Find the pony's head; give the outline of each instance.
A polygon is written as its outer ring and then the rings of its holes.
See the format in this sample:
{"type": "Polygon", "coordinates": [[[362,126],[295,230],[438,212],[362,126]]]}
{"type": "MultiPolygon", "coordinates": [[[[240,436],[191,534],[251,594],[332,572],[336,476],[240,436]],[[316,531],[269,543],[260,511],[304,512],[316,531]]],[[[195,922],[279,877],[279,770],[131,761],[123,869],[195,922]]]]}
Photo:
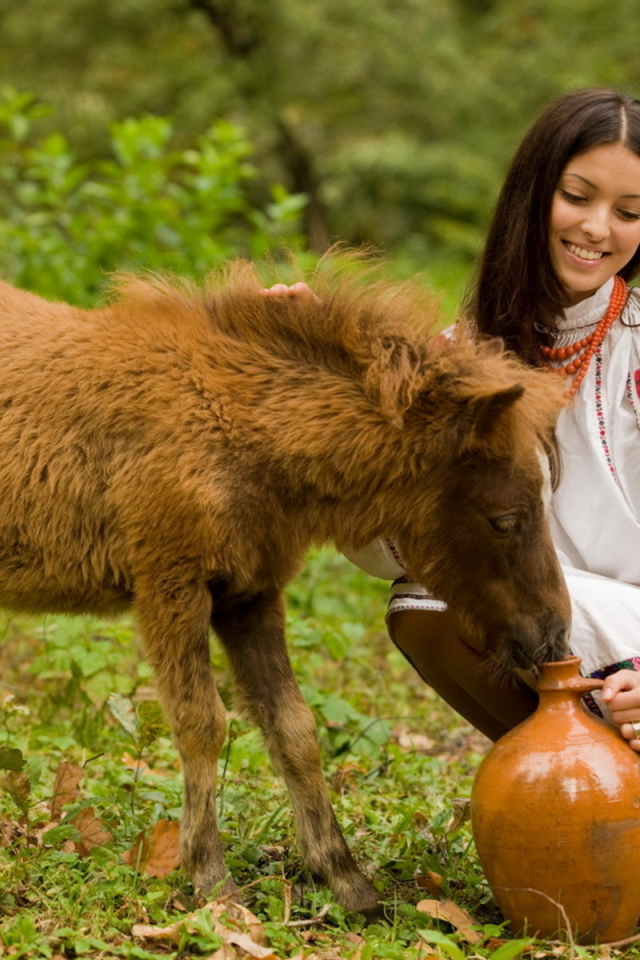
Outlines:
{"type": "Polygon", "coordinates": [[[428,451],[423,443],[423,481],[414,484],[414,500],[407,508],[406,523],[395,535],[411,576],[446,601],[463,637],[472,637],[475,645],[483,644],[496,662],[507,668],[527,668],[541,662],[566,657],[570,612],[569,598],[549,529],[549,510],[556,469],[553,425],[562,401],[562,384],[544,372],[528,369],[500,351],[495,342],[472,345],[464,339],[440,345],[423,370],[425,380],[402,415],[408,444],[418,448],[427,429],[431,439],[428,451]],[[438,438],[435,460],[433,438],[438,438]]]}

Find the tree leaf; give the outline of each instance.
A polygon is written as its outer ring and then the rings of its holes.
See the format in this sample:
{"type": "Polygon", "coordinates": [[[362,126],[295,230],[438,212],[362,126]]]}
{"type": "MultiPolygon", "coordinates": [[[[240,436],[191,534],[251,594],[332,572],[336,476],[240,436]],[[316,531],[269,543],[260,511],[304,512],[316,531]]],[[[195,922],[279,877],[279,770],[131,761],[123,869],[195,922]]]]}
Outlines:
{"type": "Polygon", "coordinates": [[[26,764],[23,754],[18,748],[2,745],[0,748],[0,770],[6,770],[16,772],[21,772],[26,764]]]}
{"type": "Polygon", "coordinates": [[[111,693],[107,700],[107,704],[113,716],[130,735],[136,739],[138,735],[138,722],[132,702],[128,699],[116,693],[111,693]]]}
{"type": "Polygon", "coordinates": [[[526,951],[530,950],[534,943],[533,939],[522,939],[504,942],[493,951],[491,953],[491,960],[515,960],[515,958],[520,956],[526,951]]]}
{"type": "Polygon", "coordinates": [[[454,960],[466,960],[465,955],[458,945],[448,936],[438,930],[433,929],[429,930],[420,930],[419,933],[422,939],[428,943],[433,943],[438,945],[442,951],[454,960]]]}
{"type": "Polygon", "coordinates": [[[160,703],[156,700],[146,700],[139,703],[137,708],[138,730],[138,737],[140,748],[148,746],[155,742],[159,736],[167,735],[170,731],[162,710],[160,703]]]}
{"type": "Polygon", "coordinates": [[[76,827],[71,822],[56,825],[45,830],[42,834],[41,839],[42,845],[47,846],[57,846],[72,838],[78,838],[79,833],[76,827]]]}

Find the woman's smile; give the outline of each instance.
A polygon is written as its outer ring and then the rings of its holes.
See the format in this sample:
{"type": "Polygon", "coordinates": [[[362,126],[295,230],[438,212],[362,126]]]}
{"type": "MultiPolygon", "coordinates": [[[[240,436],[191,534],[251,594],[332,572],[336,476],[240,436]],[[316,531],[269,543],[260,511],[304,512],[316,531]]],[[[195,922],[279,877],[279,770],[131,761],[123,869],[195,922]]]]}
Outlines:
{"type": "Polygon", "coordinates": [[[562,242],[568,252],[580,262],[584,261],[594,263],[610,255],[608,252],[577,245],[569,241],[563,240],[562,242]]]}

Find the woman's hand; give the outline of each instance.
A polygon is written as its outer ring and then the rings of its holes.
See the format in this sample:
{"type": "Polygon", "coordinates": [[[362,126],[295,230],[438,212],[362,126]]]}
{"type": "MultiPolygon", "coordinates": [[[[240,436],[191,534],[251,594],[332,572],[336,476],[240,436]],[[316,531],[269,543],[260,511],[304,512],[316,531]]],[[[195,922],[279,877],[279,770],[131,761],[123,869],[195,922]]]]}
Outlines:
{"type": "Polygon", "coordinates": [[[640,733],[634,731],[632,723],[640,724],[640,671],[623,669],[607,678],[602,689],[602,698],[611,711],[613,721],[619,725],[621,734],[635,751],[640,752],[640,733]]]}
{"type": "Polygon", "coordinates": [[[293,297],[302,296],[316,296],[308,285],[302,281],[289,286],[285,284],[276,284],[269,288],[262,289],[262,293],[266,296],[274,297],[285,296],[293,297]]]}

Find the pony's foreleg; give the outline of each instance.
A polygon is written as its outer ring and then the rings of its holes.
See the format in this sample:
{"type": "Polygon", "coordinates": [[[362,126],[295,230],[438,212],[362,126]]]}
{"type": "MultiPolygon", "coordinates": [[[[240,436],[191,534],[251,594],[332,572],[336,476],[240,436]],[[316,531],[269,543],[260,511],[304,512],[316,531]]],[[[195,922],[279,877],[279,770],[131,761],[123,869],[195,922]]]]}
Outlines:
{"type": "Polygon", "coordinates": [[[159,696],[182,760],[184,777],[184,797],[181,827],[181,860],[198,896],[207,896],[215,885],[221,884],[218,892],[229,893],[236,888],[227,876],[217,825],[216,808],[216,778],[217,760],[225,738],[225,710],[216,688],[210,660],[209,636],[211,607],[210,593],[205,585],[165,590],[157,583],[148,585],[136,583],[136,600],[137,614],[148,657],[154,669],[159,696]]]}
{"type": "Polygon", "coordinates": [[[229,656],[241,700],[240,704],[261,728],[273,762],[285,779],[293,805],[299,845],[305,863],[332,891],[338,903],[346,909],[372,916],[380,913],[379,894],[375,887],[359,870],[349,850],[335,818],[322,772],[319,747],[313,715],[303,699],[291,669],[284,634],[284,610],[280,594],[260,594],[221,614],[214,608],[212,623],[229,656]]]}

